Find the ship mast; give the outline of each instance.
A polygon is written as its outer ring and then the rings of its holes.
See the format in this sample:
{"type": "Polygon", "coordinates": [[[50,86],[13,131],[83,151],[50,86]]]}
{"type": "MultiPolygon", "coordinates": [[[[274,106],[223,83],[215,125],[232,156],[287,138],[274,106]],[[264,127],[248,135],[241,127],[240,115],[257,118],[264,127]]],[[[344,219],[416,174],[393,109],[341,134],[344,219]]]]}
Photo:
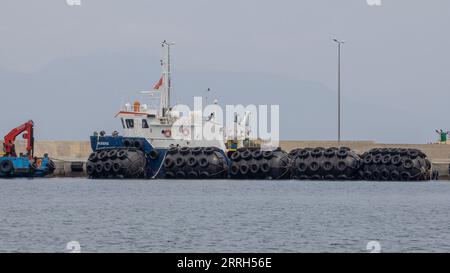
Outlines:
{"type": "Polygon", "coordinates": [[[161,104],[162,116],[164,117],[166,116],[168,111],[170,111],[170,106],[171,84],[171,64],[170,51],[170,47],[176,43],[172,42],[167,42],[165,39],[162,43],[163,50],[165,51],[163,57],[161,61],[163,76],[163,91],[161,95],[161,104]]]}

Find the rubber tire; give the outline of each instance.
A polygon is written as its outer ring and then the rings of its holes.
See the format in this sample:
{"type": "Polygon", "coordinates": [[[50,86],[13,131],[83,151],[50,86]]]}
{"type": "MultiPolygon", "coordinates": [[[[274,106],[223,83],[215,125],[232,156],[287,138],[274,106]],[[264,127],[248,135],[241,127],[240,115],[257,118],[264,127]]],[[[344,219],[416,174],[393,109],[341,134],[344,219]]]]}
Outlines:
{"type": "Polygon", "coordinates": [[[391,159],[391,164],[395,166],[398,166],[400,163],[401,165],[402,159],[400,155],[394,155],[391,159]]]}
{"type": "Polygon", "coordinates": [[[252,156],[254,159],[258,159],[258,160],[262,158],[263,156],[263,152],[260,150],[256,150],[252,152],[252,156]]]}
{"type": "Polygon", "coordinates": [[[92,152],[94,153],[91,153],[88,159],[88,160],[92,162],[96,162],[98,159],[98,153],[96,152],[92,152]]]}
{"type": "Polygon", "coordinates": [[[261,164],[260,168],[263,173],[268,173],[270,170],[270,164],[268,162],[265,162],[261,163],[261,164]]]}
{"type": "Polygon", "coordinates": [[[340,171],[338,172],[343,172],[347,169],[347,165],[345,161],[341,160],[340,160],[336,162],[336,170],[340,171]]]}
{"type": "Polygon", "coordinates": [[[110,160],[106,161],[103,165],[103,169],[107,175],[110,171],[111,173],[113,163],[110,160]]]}
{"type": "Polygon", "coordinates": [[[232,161],[239,161],[241,158],[241,153],[238,151],[236,151],[232,153],[231,158],[232,161]]]}
{"type": "Polygon", "coordinates": [[[128,156],[128,152],[125,150],[119,150],[117,154],[117,156],[119,159],[123,159],[127,157],[128,156]]]}
{"type": "Polygon", "coordinates": [[[349,154],[347,149],[344,149],[343,148],[339,149],[336,153],[336,154],[338,158],[346,158],[348,155],[349,154]]]}
{"type": "Polygon", "coordinates": [[[322,164],[322,167],[325,172],[330,172],[333,168],[333,164],[332,162],[327,160],[328,161],[324,161],[322,164]]]}
{"type": "Polygon", "coordinates": [[[187,165],[190,167],[195,167],[198,163],[197,159],[195,159],[197,158],[192,156],[190,157],[189,157],[187,161],[187,165]]]}
{"type": "Polygon", "coordinates": [[[112,159],[116,159],[117,157],[117,149],[114,149],[110,150],[107,154],[108,158],[112,159]]]}
{"type": "Polygon", "coordinates": [[[175,174],[172,172],[169,171],[165,173],[165,178],[168,179],[174,179],[175,178],[175,174]]]}
{"type": "Polygon", "coordinates": [[[186,146],[179,149],[180,154],[185,155],[189,153],[190,152],[190,148],[186,146]]]}
{"type": "Polygon", "coordinates": [[[300,162],[296,165],[298,166],[296,167],[298,172],[302,173],[306,172],[307,168],[308,170],[308,165],[304,162],[300,162]]]}
{"type": "Polygon", "coordinates": [[[313,172],[317,172],[320,168],[320,163],[316,161],[311,161],[313,162],[310,162],[309,166],[308,166],[311,171],[313,172]]]}
{"type": "Polygon", "coordinates": [[[164,164],[163,162],[165,168],[171,168],[174,164],[174,160],[172,158],[168,157],[164,160],[164,164]]]}
{"type": "Polygon", "coordinates": [[[97,162],[95,165],[95,170],[97,174],[101,174],[103,171],[103,162],[97,162]]]}
{"type": "Polygon", "coordinates": [[[259,173],[260,169],[260,165],[258,163],[254,163],[253,164],[252,163],[250,167],[250,171],[252,174],[256,174],[255,175],[259,173]]]}
{"type": "Polygon", "coordinates": [[[205,168],[209,166],[209,160],[208,162],[207,158],[203,157],[201,158],[200,158],[199,162],[199,166],[203,168],[205,168]]]}
{"type": "Polygon", "coordinates": [[[92,162],[88,162],[86,165],[86,171],[89,176],[93,176],[95,173],[95,164],[92,162]]]}
{"type": "Polygon", "coordinates": [[[158,159],[159,155],[159,152],[156,150],[154,149],[149,152],[149,157],[151,160],[155,160],[158,159]]]}
{"type": "Polygon", "coordinates": [[[186,173],[183,171],[177,171],[176,174],[176,178],[179,179],[186,179],[186,173]]]}
{"type": "Polygon", "coordinates": [[[184,157],[177,157],[175,161],[175,166],[181,168],[185,166],[186,165],[186,161],[184,157]]]}
{"type": "Polygon", "coordinates": [[[112,170],[115,173],[119,173],[121,171],[122,167],[122,163],[120,161],[116,161],[113,163],[112,170]]]}
{"type": "Polygon", "coordinates": [[[414,164],[414,162],[409,158],[404,158],[402,161],[402,167],[405,169],[409,169],[413,168],[414,164]]]}
{"type": "Polygon", "coordinates": [[[123,146],[126,147],[131,147],[132,145],[132,144],[131,140],[127,139],[126,139],[124,140],[123,141],[123,146]]]}
{"type": "Polygon", "coordinates": [[[393,181],[400,181],[400,173],[398,171],[394,170],[390,172],[390,180],[393,181]]]}
{"type": "Polygon", "coordinates": [[[104,150],[100,151],[98,155],[98,159],[101,161],[103,161],[107,160],[108,156],[108,151],[104,150]]]}
{"type": "Polygon", "coordinates": [[[5,174],[8,174],[15,170],[12,162],[11,160],[2,160],[0,164],[0,171],[5,174]]]}
{"type": "Polygon", "coordinates": [[[238,165],[234,163],[231,165],[230,171],[233,176],[234,174],[234,176],[239,174],[239,165],[238,165]]]}
{"type": "Polygon", "coordinates": [[[133,147],[137,149],[143,149],[144,145],[143,141],[141,140],[137,140],[133,141],[133,147]]]}
{"type": "Polygon", "coordinates": [[[241,165],[239,169],[240,169],[240,173],[243,175],[247,175],[249,171],[249,169],[247,165],[241,165]]]}
{"type": "Polygon", "coordinates": [[[247,160],[251,159],[252,154],[251,153],[249,150],[245,150],[241,153],[241,157],[243,160],[247,160]]]}
{"type": "Polygon", "coordinates": [[[188,176],[189,179],[194,179],[198,178],[198,173],[195,171],[190,171],[187,176],[188,176]]]}
{"type": "Polygon", "coordinates": [[[263,157],[266,159],[270,160],[273,156],[273,151],[264,151],[263,153],[263,157]]]}

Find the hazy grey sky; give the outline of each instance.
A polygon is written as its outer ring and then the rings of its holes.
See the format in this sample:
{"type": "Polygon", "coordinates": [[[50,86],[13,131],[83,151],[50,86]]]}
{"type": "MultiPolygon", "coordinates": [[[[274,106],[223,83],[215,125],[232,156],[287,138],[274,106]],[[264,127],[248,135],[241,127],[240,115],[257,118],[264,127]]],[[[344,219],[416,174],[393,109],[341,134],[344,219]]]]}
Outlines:
{"type": "Polygon", "coordinates": [[[68,6],[65,0],[2,0],[0,8],[0,87],[2,105],[0,112],[0,133],[4,134],[18,123],[30,118],[35,120],[38,137],[45,139],[86,139],[92,131],[103,128],[110,130],[119,128],[119,123],[113,119],[114,112],[126,100],[137,96],[137,91],[147,89],[159,76],[160,42],[165,39],[174,41],[175,90],[177,98],[187,100],[211,87],[216,97],[226,103],[280,103],[282,139],[334,139],[336,128],[336,47],[331,39],[336,36],[349,42],[343,46],[343,138],[348,139],[364,139],[385,142],[427,142],[435,139],[435,128],[450,129],[449,115],[450,89],[450,0],[382,0],[382,6],[371,7],[363,0],[226,0],[166,0],[156,1],[132,0],[81,0],[82,6],[68,6]]]}

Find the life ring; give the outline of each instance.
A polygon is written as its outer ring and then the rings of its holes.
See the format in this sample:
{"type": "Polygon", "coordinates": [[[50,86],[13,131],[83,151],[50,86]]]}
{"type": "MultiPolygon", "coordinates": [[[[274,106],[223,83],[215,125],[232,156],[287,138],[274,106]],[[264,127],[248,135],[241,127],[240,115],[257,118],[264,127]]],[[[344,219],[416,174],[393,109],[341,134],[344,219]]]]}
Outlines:
{"type": "Polygon", "coordinates": [[[172,133],[170,129],[166,129],[165,131],[164,129],[164,135],[167,137],[171,137],[172,135],[172,133]]]}
{"type": "Polygon", "coordinates": [[[190,134],[190,130],[187,128],[183,128],[182,131],[183,136],[188,136],[190,134]]]}
{"type": "Polygon", "coordinates": [[[37,168],[40,168],[42,165],[42,159],[38,159],[37,161],[36,159],[36,164],[37,168]]]}

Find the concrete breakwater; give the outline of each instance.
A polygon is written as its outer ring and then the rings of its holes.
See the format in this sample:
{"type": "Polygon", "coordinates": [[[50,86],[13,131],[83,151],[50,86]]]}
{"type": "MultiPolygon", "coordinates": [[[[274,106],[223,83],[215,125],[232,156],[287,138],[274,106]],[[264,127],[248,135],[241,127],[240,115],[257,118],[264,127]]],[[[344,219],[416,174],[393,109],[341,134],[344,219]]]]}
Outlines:
{"type": "MultiPolygon", "coordinates": [[[[36,141],[35,146],[35,156],[42,156],[46,153],[55,161],[56,165],[55,176],[85,176],[85,163],[91,152],[90,141],[36,141]]],[[[439,171],[440,179],[450,180],[449,172],[450,156],[450,145],[440,144],[383,144],[370,141],[343,141],[340,146],[348,147],[356,152],[361,154],[373,148],[414,148],[423,151],[428,157],[433,164],[433,168],[439,171]]],[[[297,141],[280,141],[280,147],[287,152],[297,148],[318,147],[335,147],[339,146],[337,142],[333,141],[297,141]]],[[[18,152],[24,151],[24,143],[20,141],[16,143],[18,152]]]]}

